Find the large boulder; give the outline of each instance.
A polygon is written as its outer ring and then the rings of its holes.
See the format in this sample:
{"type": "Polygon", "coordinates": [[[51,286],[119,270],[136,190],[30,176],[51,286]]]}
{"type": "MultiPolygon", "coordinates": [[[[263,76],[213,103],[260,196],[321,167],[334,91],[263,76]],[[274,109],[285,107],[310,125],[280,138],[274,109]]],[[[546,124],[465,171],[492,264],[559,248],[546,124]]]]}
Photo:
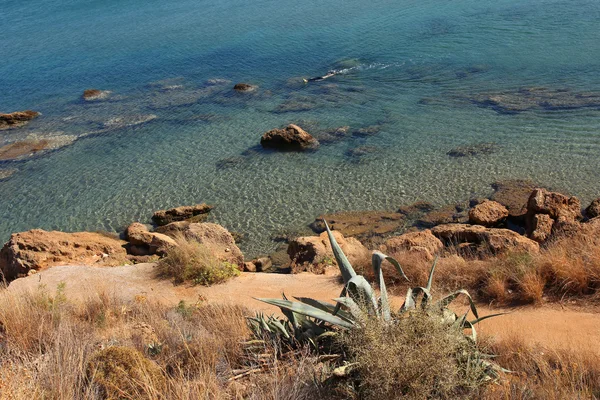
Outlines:
{"type": "Polygon", "coordinates": [[[5,114],[0,113],[0,130],[3,130],[13,128],[20,127],[27,124],[31,120],[35,118],[41,114],[35,111],[27,110],[25,111],[19,111],[11,113],[5,114]]]}
{"type": "Polygon", "coordinates": [[[487,253],[496,254],[508,251],[518,251],[533,253],[539,252],[539,247],[538,243],[513,231],[507,229],[489,228],[479,225],[457,224],[445,224],[432,228],[432,233],[447,245],[454,245],[459,246],[466,243],[475,245],[478,249],[478,255],[483,256],[487,253]]]}
{"type": "MultiPolygon", "coordinates": [[[[326,231],[317,236],[300,237],[290,241],[287,252],[294,265],[316,265],[329,261],[333,262],[334,256],[328,236],[326,231]]],[[[331,231],[337,242],[352,265],[359,264],[370,257],[370,252],[361,242],[354,238],[350,237],[345,237],[340,231],[331,231]]]]}
{"type": "Polygon", "coordinates": [[[494,226],[502,222],[509,214],[507,208],[498,202],[485,200],[472,208],[469,212],[469,222],[473,224],[488,226],[494,226]]]}
{"type": "Polygon", "coordinates": [[[545,189],[538,188],[533,191],[530,196],[528,202],[528,214],[532,215],[539,214],[547,214],[555,220],[562,217],[568,220],[577,220],[581,219],[581,204],[578,198],[574,197],[569,197],[557,192],[551,192],[545,189]]]}
{"type": "Polygon", "coordinates": [[[261,145],[265,148],[271,148],[281,150],[303,150],[315,148],[319,146],[319,142],[311,135],[298,126],[290,123],[286,128],[280,129],[274,129],[267,132],[261,137],[261,145]]]}
{"type": "Polygon", "coordinates": [[[39,229],[35,229],[26,232],[14,233],[0,251],[0,268],[5,279],[11,280],[23,275],[27,275],[31,270],[38,271],[55,265],[117,265],[127,262],[125,247],[126,242],[100,233],[84,232],[69,233],[54,231],[49,232],[39,229]]]}
{"type": "Polygon", "coordinates": [[[585,214],[587,218],[592,219],[597,217],[600,216],[600,198],[599,198],[595,200],[585,209],[585,214]]]}
{"type": "Polygon", "coordinates": [[[146,226],[138,222],[134,222],[128,226],[125,232],[126,238],[129,242],[129,252],[133,255],[139,256],[148,255],[165,255],[171,247],[176,247],[177,245],[176,241],[167,235],[156,232],[150,232],[146,226]]]}
{"type": "Polygon", "coordinates": [[[233,237],[229,231],[220,225],[212,223],[191,223],[181,232],[186,238],[195,240],[207,247],[215,257],[223,261],[238,265],[242,269],[244,265],[244,257],[241,251],[237,246],[233,237]]]}
{"type": "Polygon", "coordinates": [[[173,222],[194,219],[188,222],[203,222],[213,207],[204,203],[191,206],[183,206],[165,210],[160,210],[155,212],[152,219],[156,225],[163,226],[173,222]]]}
{"type": "Polygon", "coordinates": [[[428,230],[413,232],[406,233],[402,235],[390,238],[381,246],[381,250],[388,255],[393,255],[400,252],[405,251],[421,253],[426,260],[432,260],[436,254],[442,250],[444,246],[442,242],[428,230]]]}

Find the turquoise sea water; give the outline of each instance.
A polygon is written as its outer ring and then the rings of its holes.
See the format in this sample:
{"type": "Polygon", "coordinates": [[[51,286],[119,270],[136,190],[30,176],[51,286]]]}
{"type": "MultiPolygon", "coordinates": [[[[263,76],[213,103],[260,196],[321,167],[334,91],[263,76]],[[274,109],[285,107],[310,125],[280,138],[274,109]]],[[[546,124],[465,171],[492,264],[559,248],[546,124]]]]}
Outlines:
{"type": "Polygon", "coordinates": [[[61,133],[81,137],[74,144],[43,156],[15,162],[0,162],[0,169],[17,169],[17,173],[0,182],[0,240],[7,240],[10,233],[33,228],[69,230],[120,230],[135,219],[146,223],[155,209],[204,202],[216,205],[212,219],[248,237],[243,247],[249,256],[270,251],[276,246],[269,238],[275,232],[304,225],[322,212],[352,209],[390,209],[422,198],[440,205],[491,192],[490,183],[501,178],[529,178],[579,196],[585,202],[600,195],[600,111],[598,107],[557,110],[533,110],[509,115],[468,101],[474,94],[534,87],[600,93],[600,2],[593,0],[538,0],[302,1],[179,0],[169,1],[32,0],[28,2],[3,1],[0,14],[0,113],[32,108],[44,114],[26,127],[0,133],[0,146],[31,134],[42,135],[61,133]],[[272,153],[255,148],[263,132],[294,121],[314,133],[341,126],[350,126],[350,131],[376,125],[377,134],[350,135],[310,153],[272,153]],[[455,159],[445,154],[453,147],[494,142],[495,153],[455,159]],[[87,104],[79,97],[87,87],[113,91],[108,101],[87,104]],[[303,86],[298,78],[322,75],[331,68],[342,72],[326,81],[303,86]],[[253,94],[235,94],[230,88],[240,80],[260,86],[253,94]],[[351,150],[360,147],[368,152],[362,157],[348,155],[351,150]],[[149,116],[156,118],[134,126],[123,126],[149,116]],[[296,111],[282,112],[282,105],[296,107],[296,111]]]}

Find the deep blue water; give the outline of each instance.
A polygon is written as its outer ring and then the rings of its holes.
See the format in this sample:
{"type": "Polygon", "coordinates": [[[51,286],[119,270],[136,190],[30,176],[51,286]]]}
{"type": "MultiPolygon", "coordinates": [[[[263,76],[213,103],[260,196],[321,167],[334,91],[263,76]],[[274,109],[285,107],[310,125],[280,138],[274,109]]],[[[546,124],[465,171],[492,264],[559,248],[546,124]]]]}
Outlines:
{"type": "Polygon", "coordinates": [[[0,164],[0,169],[17,169],[11,177],[0,182],[0,239],[6,240],[11,232],[34,228],[73,230],[119,230],[135,219],[148,222],[153,210],[198,202],[215,203],[214,220],[249,237],[243,248],[251,255],[270,251],[276,245],[268,239],[275,231],[306,224],[321,212],[348,209],[393,208],[422,198],[440,205],[490,192],[490,183],[500,178],[528,178],[576,194],[587,202],[600,194],[600,110],[596,107],[549,111],[538,109],[509,115],[468,101],[477,93],[540,87],[577,93],[600,92],[600,1],[518,0],[323,1],[132,1],[34,0],[22,2],[0,0],[0,113],[32,108],[44,114],[23,128],[0,132],[0,146],[31,135],[73,135],[81,138],[72,145],[40,157],[0,164]],[[239,155],[258,144],[263,132],[296,121],[310,132],[346,125],[356,129],[377,125],[378,132],[372,136],[347,136],[312,153],[270,153],[256,150],[239,155]],[[455,159],[446,154],[452,147],[493,142],[497,147],[493,154],[455,159]],[[87,87],[113,91],[107,102],[84,103],[80,96],[87,87]],[[134,118],[151,115],[156,118],[144,124],[116,129],[114,118],[134,118]],[[298,78],[322,75],[331,68],[343,72],[326,81],[303,86],[298,78]],[[260,86],[254,94],[235,94],[230,88],[240,80],[260,86]],[[348,156],[347,152],[362,145],[371,152],[360,158],[348,156]],[[303,105],[303,111],[277,112],[283,104],[303,105]],[[224,79],[231,83],[210,86],[208,79],[224,79]]]}

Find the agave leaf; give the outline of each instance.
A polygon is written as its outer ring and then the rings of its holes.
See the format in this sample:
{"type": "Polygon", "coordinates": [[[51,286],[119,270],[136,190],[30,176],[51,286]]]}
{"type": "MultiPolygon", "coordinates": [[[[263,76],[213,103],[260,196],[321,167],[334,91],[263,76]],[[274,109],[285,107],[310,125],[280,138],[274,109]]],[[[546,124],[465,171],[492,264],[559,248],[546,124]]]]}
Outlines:
{"type": "Polygon", "coordinates": [[[474,327],[469,321],[465,321],[463,326],[465,330],[466,329],[471,329],[471,337],[474,342],[477,342],[477,335],[476,331],[474,327]]]}
{"type": "Polygon", "coordinates": [[[463,328],[469,312],[469,310],[466,311],[461,317],[457,318],[453,325],[456,328],[463,328]]]}
{"type": "Polygon", "coordinates": [[[289,332],[288,334],[287,330],[281,322],[274,318],[270,321],[269,320],[269,325],[273,326],[274,327],[278,330],[284,335],[286,339],[289,339],[290,337],[289,332]]]}
{"type": "Polygon", "coordinates": [[[405,300],[399,312],[403,312],[416,308],[416,303],[412,292],[413,292],[412,288],[409,288],[405,297],[405,300]]]}
{"type": "Polygon", "coordinates": [[[383,276],[381,265],[382,263],[387,257],[386,255],[378,251],[374,251],[372,257],[372,264],[375,276],[378,281],[379,286],[380,290],[380,299],[382,316],[385,321],[391,321],[391,314],[387,292],[383,276]]]}
{"type": "Polygon", "coordinates": [[[329,239],[334,255],[343,278],[345,284],[347,285],[350,280],[351,279],[356,276],[356,273],[343,252],[341,248],[338,244],[329,227],[326,221],[323,219],[328,235],[329,239]]]}
{"type": "Polygon", "coordinates": [[[293,297],[301,302],[330,313],[333,315],[336,315],[343,319],[345,319],[350,322],[352,322],[352,316],[348,313],[340,309],[335,305],[315,299],[303,297],[293,297]]]}
{"type": "Polygon", "coordinates": [[[428,282],[426,288],[429,292],[430,291],[432,286],[433,280],[433,276],[436,266],[438,258],[437,256],[436,256],[429,275],[428,282]]]}
{"type": "Polygon", "coordinates": [[[507,314],[509,314],[505,312],[501,312],[503,313],[499,313],[487,315],[476,319],[471,321],[470,322],[471,325],[474,325],[486,319],[490,318],[507,314]]]}
{"type": "Polygon", "coordinates": [[[357,320],[361,321],[365,319],[365,313],[352,298],[348,297],[342,297],[334,299],[337,303],[347,307],[351,315],[357,320]]]}
{"type": "Polygon", "coordinates": [[[460,295],[464,295],[468,299],[470,304],[470,308],[476,318],[479,318],[476,306],[472,298],[468,292],[464,289],[460,289],[446,296],[436,303],[436,306],[442,309],[446,307],[460,295]]]}
{"type": "Polygon", "coordinates": [[[258,298],[257,300],[279,307],[283,310],[286,309],[299,314],[314,318],[336,325],[346,328],[352,328],[353,324],[339,317],[309,305],[297,302],[293,302],[288,300],[272,299],[262,299],[258,298]]]}
{"type": "Polygon", "coordinates": [[[357,275],[350,279],[347,285],[349,296],[360,306],[366,309],[371,314],[379,315],[376,296],[371,286],[363,276],[357,275]]]}

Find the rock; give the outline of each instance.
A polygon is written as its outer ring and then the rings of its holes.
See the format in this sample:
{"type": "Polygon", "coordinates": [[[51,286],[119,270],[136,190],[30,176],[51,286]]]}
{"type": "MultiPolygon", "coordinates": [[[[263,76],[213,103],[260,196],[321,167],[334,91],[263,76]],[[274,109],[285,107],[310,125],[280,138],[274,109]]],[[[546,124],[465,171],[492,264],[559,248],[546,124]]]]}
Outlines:
{"type": "Polygon", "coordinates": [[[73,135],[61,135],[42,137],[44,136],[30,135],[23,140],[17,141],[0,147],[0,161],[12,161],[25,159],[67,146],[73,143],[78,138],[73,135]]]}
{"type": "Polygon", "coordinates": [[[239,92],[248,92],[256,90],[259,87],[257,86],[245,83],[238,83],[234,85],[234,90],[235,90],[239,92]]]}
{"type": "Polygon", "coordinates": [[[448,205],[436,210],[428,212],[415,221],[414,226],[421,228],[431,228],[440,224],[457,223],[466,223],[468,220],[468,216],[463,206],[459,204],[454,205],[448,205]]]}
{"type": "Polygon", "coordinates": [[[161,226],[157,226],[154,231],[160,233],[165,234],[171,237],[175,236],[179,233],[181,233],[187,229],[187,227],[193,222],[187,221],[176,221],[178,222],[173,222],[166,225],[161,226]]]}
{"type": "Polygon", "coordinates": [[[195,240],[204,245],[212,252],[212,254],[220,260],[235,264],[243,269],[244,258],[242,253],[235,243],[235,240],[228,230],[220,225],[212,223],[190,223],[182,233],[186,238],[195,240]]]}
{"type": "Polygon", "coordinates": [[[244,262],[244,270],[248,272],[264,272],[271,268],[272,262],[269,257],[263,257],[257,258],[249,262],[244,262]]]}
{"type": "Polygon", "coordinates": [[[85,101],[97,101],[106,99],[111,93],[111,91],[94,89],[87,89],[83,92],[83,96],[82,96],[85,101]]]}
{"type": "Polygon", "coordinates": [[[290,124],[286,128],[280,129],[274,129],[265,133],[261,139],[261,145],[265,148],[272,148],[282,150],[304,150],[318,147],[319,143],[316,139],[297,125],[290,124]]]}
{"type": "Polygon", "coordinates": [[[497,146],[495,143],[480,143],[478,144],[469,145],[461,146],[457,147],[447,152],[448,156],[457,158],[460,157],[467,157],[492,154],[496,150],[497,146]]]}
{"type": "Polygon", "coordinates": [[[506,207],[509,213],[509,217],[516,219],[523,219],[527,211],[528,200],[533,190],[539,186],[530,181],[524,180],[503,180],[493,183],[492,186],[495,192],[491,195],[490,199],[499,203],[506,207]]]}
{"type": "Polygon", "coordinates": [[[146,226],[138,222],[134,222],[128,226],[125,233],[127,239],[130,243],[130,254],[137,256],[158,254],[159,255],[164,255],[168,252],[169,248],[178,246],[175,240],[168,236],[157,232],[150,232],[146,226]]]}
{"type": "MultiPolygon", "coordinates": [[[[333,263],[335,259],[333,253],[328,236],[326,231],[319,236],[300,237],[290,241],[287,252],[293,263],[292,269],[296,272],[306,270],[306,266],[316,266],[323,263],[333,263]]],[[[333,235],[351,264],[354,265],[359,263],[370,257],[370,252],[361,242],[354,238],[350,237],[346,237],[338,231],[333,230],[333,235]]]]}
{"type": "Polygon", "coordinates": [[[482,203],[475,205],[469,212],[469,223],[487,226],[494,226],[498,224],[508,216],[508,209],[496,201],[483,201],[482,203]]]}
{"type": "Polygon", "coordinates": [[[569,197],[556,192],[550,192],[545,189],[535,189],[531,194],[529,198],[527,211],[529,215],[542,214],[547,214],[552,218],[556,220],[560,217],[572,221],[581,219],[581,205],[579,200],[575,197],[569,197]]]}
{"type": "Polygon", "coordinates": [[[322,130],[318,130],[316,134],[314,135],[317,140],[322,144],[326,144],[338,142],[348,136],[350,128],[349,126],[343,126],[335,128],[322,130]]]}
{"type": "Polygon", "coordinates": [[[485,256],[487,251],[492,254],[496,254],[511,250],[511,251],[535,253],[539,252],[539,247],[538,243],[513,231],[506,229],[492,228],[488,228],[479,225],[457,224],[444,224],[432,228],[432,233],[447,245],[458,245],[462,243],[472,243],[477,245],[481,249],[479,256],[485,256]]]}
{"type": "Polygon", "coordinates": [[[533,110],[556,110],[573,109],[595,107],[600,107],[600,92],[578,92],[562,89],[553,89],[532,87],[509,91],[481,93],[471,97],[471,101],[476,104],[485,107],[489,107],[500,113],[511,114],[533,110]]]}
{"type": "Polygon", "coordinates": [[[190,220],[190,218],[197,217],[194,221],[189,222],[201,222],[206,218],[213,207],[204,203],[191,206],[182,206],[166,210],[162,210],[156,211],[152,217],[153,222],[159,226],[163,226],[178,221],[190,220]]]}
{"type": "Polygon", "coordinates": [[[385,238],[404,228],[406,220],[404,214],[386,211],[349,211],[322,215],[310,224],[310,228],[317,233],[325,232],[325,226],[323,220],[327,221],[331,229],[340,232],[346,237],[355,237],[362,242],[370,246],[378,245],[385,238]]]}
{"type": "Polygon", "coordinates": [[[7,179],[17,172],[17,170],[15,169],[0,169],[0,181],[7,179]]]}
{"type": "Polygon", "coordinates": [[[543,243],[551,236],[553,229],[554,221],[549,215],[545,214],[536,214],[532,220],[532,225],[531,229],[532,231],[529,236],[532,239],[539,243],[543,243]]]}
{"type": "Polygon", "coordinates": [[[28,110],[24,111],[19,111],[11,113],[5,114],[0,114],[0,130],[20,127],[26,125],[30,121],[35,118],[41,115],[39,112],[28,110]]]}
{"type": "Polygon", "coordinates": [[[345,152],[345,156],[351,159],[352,162],[360,162],[364,157],[379,151],[379,148],[375,146],[363,145],[348,150],[345,152]]]}
{"type": "Polygon", "coordinates": [[[585,214],[587,218],[592,219],[597,217],[600,216],[600,198],[595,200],[585,209],[585,214]]]}
{"type": "Polygon", "coordinates": [[[50,232],[39,229],[35,229],[26,232],[14,233],[0,251],[0,268],[6,280],[12,280],[20,276],[26,275],[31,270],[38,271],[55,265],[117,265],[126,263],[126,252],[124,248],[125,242],[99,233],[85,232],[68,233],[55,231],[50,232]]]}
{"type": "Polygon", "coordinates": [[[381,251],[389,255],[392,255],[402,251],[408,251],[420,255],[427,260],[432,260],[434,256],[442,250],[444,246],[442,242],[428,230],[406,233],[402,235],[390,238],[381,247],[381,251]]]}
{"type": "Polygon", "coordinates": [[[369,126],[357,129],[352,132],[353,136],[363,137],[367,136],[371,136],[375,135],[381,131],[382,127],[381,125],[371,125],[373,126],[369,126]]]}
{"type": "Polygon", "coordinates": [[[282,103],[277,106],[273,111],[275,113],[300,112],[309,111],[317,107],[316,101],[311,99],[305,100],[304,101],[296,99],[288,99],[282,103]]]}

